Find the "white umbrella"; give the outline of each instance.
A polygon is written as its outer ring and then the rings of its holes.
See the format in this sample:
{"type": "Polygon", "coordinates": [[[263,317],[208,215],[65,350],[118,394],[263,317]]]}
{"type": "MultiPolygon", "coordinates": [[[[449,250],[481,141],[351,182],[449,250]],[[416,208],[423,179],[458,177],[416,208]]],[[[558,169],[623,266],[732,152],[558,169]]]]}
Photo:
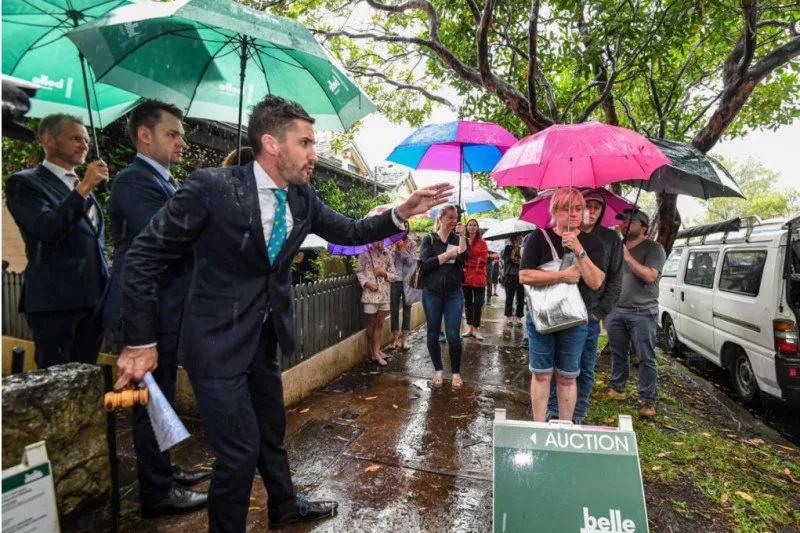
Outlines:
{"type": "Polygon", "coordinates": [[[496,224],[487,231],[483,236],[485,240],[493,240],[509,238],[516,235],[529,233],[537,228],[537,226],[528,222],[517,219],[506,219],[496,224]]]}
{"type": "Polygon", "coordinates": [[[323,250],[327,248],[328,242],[315,234],[308,234],[307,236],[301,245],[300,250],[323,250]]]}

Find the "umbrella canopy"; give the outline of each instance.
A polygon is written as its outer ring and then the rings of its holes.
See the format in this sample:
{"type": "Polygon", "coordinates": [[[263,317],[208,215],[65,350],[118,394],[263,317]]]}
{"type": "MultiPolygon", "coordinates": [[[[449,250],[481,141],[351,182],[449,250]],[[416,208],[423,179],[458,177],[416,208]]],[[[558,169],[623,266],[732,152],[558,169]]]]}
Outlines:
{"type": "Polygon", "coordinates": [[[24,117],[30,109],[30,99],[36,92],[38,86],[23,80],[4,75],[2,75],[2,136],[32,143],[35,139],[35,133],[24,125],[24,117]]]}
{"type": "Polygon", "coordinates": [[[426,125],[416,130],[397,146],[386,159],[417,170],[440,170],[458,172],[488,172],[493,168],[508,148],[516,142],[516,138],[509,132],[497,124],[462,120],[447,123],[426,125]]]}
{"type": "MultiPolygon", "coordinates": [[[[540,193],[537,197],[530,201],[525,203],[522,208],[520,219],[535,224],[540,227],[551,227],[550,202],[555,190],[548,190],[540,193]]],[[[603,197],[605,201],[605,208],[601,222],[600,220],[601,225],[608,227],[619,224],[616,216],[623,213],[626,209],[634,209],[635,205],[624,198],[602,188],[597,189],[603,197]]]]}
{"type": "Polygon", "coordinates": [[[728,171],[716,160],[688,144],[660,139],[650,139],[672,162],[656,170],[649,180],[628,180],[623,182],[649,192],[660,192],[686,195],[698,198],[707,199],[717,197],[732,197],[745,198],[740,188],[728,171]]]}
{"type": "Polygon", "coordinates": [[[468,191],[463,194],[461,204],[467,215],[472,215],[484,212],[492,211],[498,209],[509,202],[507,200],[496,195],[485,189],[480,188],[473,191],[468,191]]]}
{"type": "Polygon", "coordinates": [[[517,219],[506,219],[492,226],[482,237],[486,240],[506,239],[516,235],[521,235],[529,233],[537,228],[537,226],[529,222],[517,219]]]}
{"type": "Polygon", "coordinates": [[[544,189],[563,186],[594,187],[628,179],[647,179],[658,167],[671,163],[657,147],[640,134],[624,128],[593,122],[568,125],[553,125],[542,131],[520,140],[508,150],[491,173],[499,186],[525,186],[537,189],[544,189]]]}
{"type": "Polygon", "coordinates": [[[69,37],[86,56],[99,80],[142,95],[170,102],[181,108],[187,116],[240,124],[249,117],[251,107],[269,93],[299,102],[315,120],[319,129],[342,131],[351,127],[358,119],[375,110],[374,104],[336,64],[308,30],[294,20],[257,11],[230,0],[179,0],[125,6],[70,33],[69,37]]]}
{"type": "Polygon", "coordinates": [[[117,7],[128,4],[130,0],[30,0],[20,1],[10,0],[2,3],[2,73],[36,83],[41,89],[31,101],[30,117],[42,117],[52,113],[66,113],[78,116],[93,126],[104,127],[129,111],[136,103],[138,96],[118,88],[95,83],[90,69],[86,69],[76,47],[65,35],[68,31],[117,7]]]}
{"type": "MultiPolygon", "coordinates": [[[[327,248],[329,253],[333,255],[359,255],[368,249],[369,244],[355,245],[345,245],[333,243],[328,243],[327,248]]],[[[407,232],[401,231],[383,240],[384,246],[390,246],[403,238],[407,232]]],[[[379,205],[372,209],[367,215],[367,217],[378,215],[393,207],[390,205],[379,205]]]]}

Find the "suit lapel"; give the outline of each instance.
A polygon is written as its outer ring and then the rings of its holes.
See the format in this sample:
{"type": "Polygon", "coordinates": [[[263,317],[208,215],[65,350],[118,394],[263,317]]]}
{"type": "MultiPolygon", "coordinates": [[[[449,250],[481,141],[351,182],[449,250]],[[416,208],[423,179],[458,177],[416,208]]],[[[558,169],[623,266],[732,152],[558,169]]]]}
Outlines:
{"type": "Polygon", "coordinates": [[[168,200],[176,194],[176,189],[162,177],[162,175],[150,164],[148,162],[137,156],[133,160],[132,164],[137,166],[144,171],[149,173],[154,182],[165,194],[168,200]]]}
{"type": "MultiPolygon", "coordinates": [[[[51,199],[55,205],[60,204],[71,192],[67,185],[46,167],[40,164],[38,168],[38,174],[42,179],[42,183],[49,191],[51,199]]],[[[89,230],[94,234],[99,234],[102,228],[103,223],[101,210],[99,204],[93,194],[90,194],[89,200],[96,209],[98,217],[98,226],[96,230],[88,216],[88,210],[83,212],[82,217],[88,226],[89,230]]]]}
{"type": "Polygon", "coordinates": [[[244,214],[250,228],[251,238],[254,242],[257,250],[261,257],[263,257],[265,265],[268,265],[266,248],[257,188],[252,164],[248,164],[234,169],[234,175],[237,179],[233,180],[235,191],[244,214]]]}

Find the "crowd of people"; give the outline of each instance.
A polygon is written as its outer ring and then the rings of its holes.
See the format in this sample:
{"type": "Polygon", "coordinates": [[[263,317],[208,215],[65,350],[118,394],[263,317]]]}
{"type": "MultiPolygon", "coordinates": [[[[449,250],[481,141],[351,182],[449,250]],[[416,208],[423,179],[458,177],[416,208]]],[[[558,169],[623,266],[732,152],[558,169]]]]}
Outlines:
{"type": "MultiPolygon", "coordinates": [[[[605,210],[605,196],[601,189],[562,188],[555,191],[550,201],[551,224],[527,235],[511,235],[501,255],[490,253],[475,218],[461,224],[457,207],[448,204],[439,211],[434,232],[423,236],[419,257],[423,281],[422,301],[426,319],[427,346],[433,367],[432,386],[438,389],[443,383],[442,342],[447,343],[453,390],[464,386],[460,372],[464,338],[485,339],[480,330],[483,307],[489,305],[500,281],[505,289],[505,328],[523,326],[532,376],[529,390],[534,421],[557,419],[584,424],[594,383],[601,323],[605,322],[612,359],[612,370],[607,397],[617,400],[625,399],[629,368],[629,350],[631,345],[639,359],[639,396],[641,416],[656,415],[657,375],[655,349],[658,303],[658,283],[665,258],[662,246],[646,236],[649,225],[647,214],[635,208],[623,214],[616,230],[601,225],[605,210]],[[539,332],[527,310],[539,306],[535,291],[526,297],[526,287],[546,287],[558,284],[575,285],[587,317],[580,324],[539,332]]],[[[411,256],[406,256],[406,273],[413,269],[411,256]]],[[[392,326],[397,342],[397,322],[393,318],[392,326]]]]}
{"type": "MultiPolygon", "coordinates": [[[[453,186],[443,183],[417,190],[404,202],[380,215],[355,221],[324,206],[308,182],[316,162],[314,120],[299,104],[269,95],[252,108],[248,126],[249,148],[228,156],[220,168],[197,169],[181,184],[172,177],[172,167],[181,162],[186,146],[182,112],[175,106],[154,100],[144,100],[129,113],[126,130],[137,155],[112,180],[107,204],[114,255],[110,267],[106,245],[106,220],[95,194],[109,179],[108,165],[101,160],[89,162],[80,176],[77,167],[85,165],[91,142],[81,119],[62,113],[41,119],[38,134],[45,155],[42,163],[11,175],[5,183],[6,202],[24,240],[28,262],[20,306],[33,332],[36,364],[40,369],[71,362],[96,363],[103,335],[110,335],[122,348],[118,361],[118,390],[140,381],[150,371],[169,402],[174,396],[178,363],[184,367],[191,383],[215,459],[213,471],[180,469],[159,449],[145,408],[134,409],[133,427],[142,514],[146,517],[184,513],[207,506],[210,532],[245,532],[254,473],[258,468],[268,493],[267,512],[271,528],[334,515],[338,504],[332,501],[311,501],[294,491],[284,440],[286,422],[278,344],[285,355],[294,353],[291,267],[304,238],[311,231],[330,241],[354,245],[380,241],[407,228],[407,220],[447,201],[453,186]],[[208,493],[193,487],[211,477],[208,493]]],[[[410,306],[418,296],[407,290],[411,266],[417,262],[412,240],[404,239],[405,249],[390,254],[376,243],[360,263],[359,278],[365,288],[363,302],[371,323],[373,359],[380,364],[384,357],[374,332],[393,302],[404,311],[402,330],[395,312],[396,345],[406,346],[410,306]]]]}

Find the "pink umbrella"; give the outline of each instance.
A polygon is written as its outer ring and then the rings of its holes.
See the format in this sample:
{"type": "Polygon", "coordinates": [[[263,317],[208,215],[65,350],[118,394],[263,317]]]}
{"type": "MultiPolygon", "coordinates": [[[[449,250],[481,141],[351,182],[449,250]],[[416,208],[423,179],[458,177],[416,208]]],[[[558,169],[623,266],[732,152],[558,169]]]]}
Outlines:
{"type": "Polygon", "coordinates": [[[539,189],[567,186],[586,187],[598,187],[609,183],[631,179],[647,180],[655,169],[672,163],[657,147],[643,136],[629,129],[592,122],[569,125],[554,125],[536,134],[521,139],[506,152],[491,173],[499,186],[519,185],[539,189]]]}
{"type": "MultiPolygon", "coordinates": [[[[534,224],[540,227],[550,227],[550,203],[554,190],[551,189],[540,193],[536,198],[523,204],[520,220],[526,221],[534,224]]],[[[615,194],[603,188],[595,189],[602,194],[606,205],[602,220],[599,222],[604,226],[609,227],[619,224],[619,220],[615,219],[617,214],[621,214],[627,209],[634,209],[635,205],[624,198],[615,194]]]]}

